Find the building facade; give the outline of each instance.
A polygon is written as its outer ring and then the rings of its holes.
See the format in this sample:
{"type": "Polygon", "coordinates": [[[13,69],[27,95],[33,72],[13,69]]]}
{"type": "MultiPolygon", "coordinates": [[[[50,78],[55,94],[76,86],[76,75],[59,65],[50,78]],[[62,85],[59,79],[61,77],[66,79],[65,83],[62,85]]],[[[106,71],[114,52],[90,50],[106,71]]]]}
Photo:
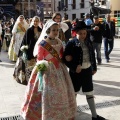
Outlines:
{"type": "Polygon", "coordinates": [[[55,0],[55,11],[60,12],[62,15],[63,17],[65,13],[69,16],[67,17],[72,20],[76,18],[83,18],[84,13],[88,13],[90,10],[90,4],[88,0],[55,0]]]}
{"type": "Polygon", "coordinates": [[[27,18],[33,17],[33,16],[37,15],[43,19],[46,18],[50,18],[52,16],[54,9],[53,11],[54,5],[54,0],[19,0],[15,7],[16,9],[16,14],[18,15],[22,14],[27,18]]]}
{"type": "Polygon", "coordinates": [[[55,10],[56,12],[60,12],[62,15],[63,17],[65,13],[66,14],[67,14],[69,19],[74,20],[72,19],[79,18],[83,18],[85,13],[90,13],[90,9],[92,4],[90,4],[94,2],[96,6],[98,6],[104,8],[108,8],[107,6],[108,4],[106,0],[53,0],[55,1],[55,5],[53,6],[55,6],[55,10]]]}
{"type": "Polygon", "coordinates": [[[54,11],[54,0],[41,0],[42,3],[43,1],[44,6],[43,11],[44,9],[44,18],[47,18],[45,19],[50,18],[51,18],[52,15],[54,11]]]}
{"type": "Polygon", "coordinates": [[[108,0],[110,3],[110,7],[112,12],[111,15],[115,17],[120,17],[120,0],[108,0]]]}
{"type": "Polygon", "coordinates": [[[16,13],[16,17],[17,17],[21,14],[25,16],[26,18],[29,17],[29,18],[34,16],[36,13],[36,8],[35,10],[36,6],[36,0],[32,1],[34,0],[19,0],[15,7],[16,12],[15,10],[16,13]]]}

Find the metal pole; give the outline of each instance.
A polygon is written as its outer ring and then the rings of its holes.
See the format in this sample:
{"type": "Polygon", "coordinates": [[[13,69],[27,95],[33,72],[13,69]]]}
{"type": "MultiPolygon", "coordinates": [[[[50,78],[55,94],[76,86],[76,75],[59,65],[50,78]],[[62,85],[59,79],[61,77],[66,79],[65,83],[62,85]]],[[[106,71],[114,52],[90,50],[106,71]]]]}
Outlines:
{"type": "Polygon", "coordinates": [[[30,0],[28,0],[28,17],[31,18],[31,12],[30,9],[31,11],[30,6],[30,0]]]}

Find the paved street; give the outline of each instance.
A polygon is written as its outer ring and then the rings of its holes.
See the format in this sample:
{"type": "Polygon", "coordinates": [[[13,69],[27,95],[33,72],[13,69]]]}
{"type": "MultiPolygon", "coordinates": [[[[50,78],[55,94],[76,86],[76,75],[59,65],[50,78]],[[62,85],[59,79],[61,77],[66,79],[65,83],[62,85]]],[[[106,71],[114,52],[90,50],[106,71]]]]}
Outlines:
{"type": "MultiPolygon", "coordinates": [[[[120,39],[115,39],[115,44],[113,52],[111,54],[110,58],[110,62],[108,63],[105,62],[103,51],[103,45],[102,48],[102,65],[100,65],[99,64],[97,73],[94,76],[94,88],[95,98],[97,109],[98,114],[110,120],[120,120],[120,39]]],[[[3,62],[0,62],[0,118],[2,118],[19,115],[20,107],[23,100],[26,86],[19,84],[14,80],[12,76],[15,63],[8,60],[7,53],[4,51],[2,51],[0,58],[3,62]]],[[[91,114],[88,106],[86,100],[85,95],[81,94],[83,93],[81,91],[77,97],[78,111],[76,115],[76,120],[91,120],[91,114]]]]}

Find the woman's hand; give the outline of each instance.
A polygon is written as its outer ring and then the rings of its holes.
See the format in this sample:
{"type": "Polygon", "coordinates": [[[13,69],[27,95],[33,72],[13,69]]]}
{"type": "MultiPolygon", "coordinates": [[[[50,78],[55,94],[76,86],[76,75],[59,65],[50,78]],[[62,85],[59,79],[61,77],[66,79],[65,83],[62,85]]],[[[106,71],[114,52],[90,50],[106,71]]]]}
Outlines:
{"type": "Polygon", "coordinates": [[[80,73],[82,69],[81,70],[81,65],[78,65],[76,69],[76,73],[80,73]]]}

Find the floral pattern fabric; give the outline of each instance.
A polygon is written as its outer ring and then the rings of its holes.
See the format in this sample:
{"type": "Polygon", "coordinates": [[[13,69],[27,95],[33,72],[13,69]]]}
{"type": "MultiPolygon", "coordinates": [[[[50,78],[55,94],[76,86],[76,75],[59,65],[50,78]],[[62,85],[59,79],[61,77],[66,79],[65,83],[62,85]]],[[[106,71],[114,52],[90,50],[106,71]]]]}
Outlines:
{"type": "MultiPolygon", "coordinates": [[[[38,89],[39,82],[38,79],[38,73],[33,70],[27,87],[25,98],[25,100],[22,106],[21,113],[22,117],[26,120],[73,120],[71,119],[75,117],[76,108],[76,104],[75,95],[71,80],[68,72],[66,66],[55,58],[46,50],[40,46],[39,47],[38,60],[46,59],[44,60],[48,61],[48,67],[46,72],[42,73],[43,81],[43,88],[42,92],[39,92],[38,89]]],[[[62,42],[61,44],[60,40],[58,44],[53,46],[56,50],[60,55],[62,52],[62,42]]]]}

